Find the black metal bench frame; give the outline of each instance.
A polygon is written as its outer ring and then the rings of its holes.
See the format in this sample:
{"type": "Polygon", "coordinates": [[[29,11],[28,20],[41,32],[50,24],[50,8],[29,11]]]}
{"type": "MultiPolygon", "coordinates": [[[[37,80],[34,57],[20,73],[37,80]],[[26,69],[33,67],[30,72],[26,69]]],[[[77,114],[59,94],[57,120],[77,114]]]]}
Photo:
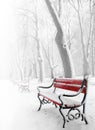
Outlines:
{"type": "Polygon", "coordinates": [[[63,129],[65,126],[66,122],[68,122],[72,120],[77,119],[81,117],[81,121],[84,121],[87,125],[88,123],[88,122],[85,115],[85,107],[87,92],[87,88],[88,84],[87,86],[88,82],[87,84],[87,78],[82,79],[84,80],[76,79],[69,78],[66,78],[62,79],[54,79],[52,84],[51,85],[47,87],[41,86],[38,87],[38,95],[37,95],[40,102],[40,105],[38,110],[39,112],[43,104],[52,103],[56,106],[54,107],[58,107],[59,109],[60,114],[62,115],[63,121],[63,129]],[[60,88],[64,90],[65,89],[71,91],[76,91],[76,93],[74,94],[62,94],[58,95],[58,100],[59,98],[60,103],[58,103],[54,100],[40,93],[42,92],[39,90],[44,89],[48,89],[50,88],[54,88],[53,91],[54,94],[56,90],[56,89],[60,88]],[[69,106],[63,103],[65,102],[62,100],[62,97],[67,97],[71,99],[73,97],[75,97],[79,95],[80,94],[82,93],[83,95],[83,97],[79,105],[69,106]],[[68,111],[66,115],[65,117],[62,111],[64,109],[68,109],[68,111]],[[76,112],[74,115],[70,113],[73,111],[77,111],[76,112]],[[82,107],[82,113],[79,108],[79,107],[82,107]]]}

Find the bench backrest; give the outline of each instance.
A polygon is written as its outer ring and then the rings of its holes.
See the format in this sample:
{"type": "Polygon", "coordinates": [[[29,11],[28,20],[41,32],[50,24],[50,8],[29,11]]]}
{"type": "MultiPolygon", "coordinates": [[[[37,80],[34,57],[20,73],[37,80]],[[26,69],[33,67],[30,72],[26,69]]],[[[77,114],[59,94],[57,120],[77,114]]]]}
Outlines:
{"type": "Polygon", "coordinates": [[[86,79],[84,83],[83,81],[85,80],[78,79],[66,78],[62,79],[54,79],[54,86],[55,88],[59,88],[68,90],[73,91],[77,91],[81,88],[79,87],[83,87],[81,86],[84,85],[84,87],[82,91],[82,93],[86,93],[87,91],[87,81],[86,79]]]}

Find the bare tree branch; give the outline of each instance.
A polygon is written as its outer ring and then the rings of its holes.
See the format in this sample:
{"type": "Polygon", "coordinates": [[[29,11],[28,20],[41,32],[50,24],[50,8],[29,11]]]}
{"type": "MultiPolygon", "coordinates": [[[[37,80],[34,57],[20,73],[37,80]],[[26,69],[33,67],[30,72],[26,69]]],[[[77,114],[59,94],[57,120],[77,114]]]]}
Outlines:
{"type": "Polygon", "coordinates": [[[90,15],[90,19],[89,32],[87,44],[87,58],[89,55],[89,48],[91,35],[92,31],[91,33],[92,27],[92,15],[93,17],[92,12],[92,8],[91,3],[92,5],[91,0],[89,2],[89,9],[90,15]]]}
{"type": "Polygon", "coordinates": [[[74,8],[77,13],[78,11],[78,9],[77,9],[73,0],[68,0],[70,5],[74,8]]]}

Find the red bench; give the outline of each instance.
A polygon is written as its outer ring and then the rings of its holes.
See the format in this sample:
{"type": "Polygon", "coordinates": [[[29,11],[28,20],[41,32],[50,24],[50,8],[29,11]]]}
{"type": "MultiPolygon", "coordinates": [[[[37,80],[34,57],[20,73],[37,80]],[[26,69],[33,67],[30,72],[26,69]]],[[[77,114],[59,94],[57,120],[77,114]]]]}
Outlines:
{"type": "Polygon", "coordinates": [[[41,108],[41,107],[43,104],[52,103],[58,108],[59,108],[59,111],[63,118],[63,128],[65,127],[65,123],[71,121],[69,120],[77,119],[81,117],[81,120],[85,122],[87,124],[88,124],[85,114],[85,102],[87,94],[87,80],[85,77],[83,80],[77,79],[67,78],[63,78],[65,79],[54,79],[52,84],[51,85],[47,87],[41,86],[38,87],[38,98],[40,102],[40,106],[38,110],[38,112],[41,108]],[[68,111],[66,115],[63,114],[62,109],[68,109],[68,111]],[[79,108],[80,107],[81,107],[82,105],[82,113],[79,108]],[[74,112],[75,111],[74,115],[73,113],[72,115],[72,111],[74,112]],[[47,91],[42,91],[43,89],[47,91]],[[53,89],[53,91],[49,90],[52,89],[53,89]],[[78,96],[82,95],[81,96],[81,97],[78,96]]]}

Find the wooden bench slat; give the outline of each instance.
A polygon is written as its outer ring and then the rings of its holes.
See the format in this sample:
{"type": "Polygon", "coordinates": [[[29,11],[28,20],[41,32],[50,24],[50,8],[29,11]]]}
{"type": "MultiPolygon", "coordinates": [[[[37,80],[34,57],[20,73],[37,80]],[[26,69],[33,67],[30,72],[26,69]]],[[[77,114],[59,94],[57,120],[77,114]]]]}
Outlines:
{"type": "Polygon", "coordinates": [[[66,83],[70,84],[74,84],[81,85],[83,80],[79,79],[71,79],[67,78],[69,79],[65,78],[67,79],[55,79],[54,82],[66,83]]]}
{"type": "MultiPolygon", "coordinates": [[[[69,84],[59,83],[54,83],[54,87],[56,88],[67,89],[65,90],[76,91],[77,92],[80,88],[82,86],[78,85],[69,84]]],[[[84,88],[82,92],[82,93],[86,93],[86,88],[84,88]]]]}

